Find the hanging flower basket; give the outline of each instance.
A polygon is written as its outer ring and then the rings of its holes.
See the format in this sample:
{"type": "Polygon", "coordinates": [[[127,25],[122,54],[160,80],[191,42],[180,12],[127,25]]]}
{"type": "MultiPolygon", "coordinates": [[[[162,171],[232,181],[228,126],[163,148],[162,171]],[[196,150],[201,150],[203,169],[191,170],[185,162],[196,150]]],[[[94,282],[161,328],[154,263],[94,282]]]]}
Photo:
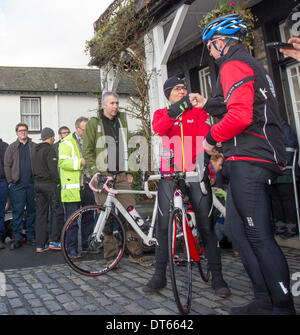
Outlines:
{"type": "Polygon", "coordinates": [[[211,22],[217,18],[226,15],[230,14],[237,13],[241,14],[246,24],[248,29],[248,33],[246,37],[243,42],[249,49],[253,49],[252,43],[254,38],[254,26],[257,19],[252,13],[251,10],[246,8],[246,4],[239,1],[235,2],[229,2],[225,0],[219,0],[219,3],[217,7],[206,14],[202,19],[199,26],[202,32],[206,26],[211,22]]]}

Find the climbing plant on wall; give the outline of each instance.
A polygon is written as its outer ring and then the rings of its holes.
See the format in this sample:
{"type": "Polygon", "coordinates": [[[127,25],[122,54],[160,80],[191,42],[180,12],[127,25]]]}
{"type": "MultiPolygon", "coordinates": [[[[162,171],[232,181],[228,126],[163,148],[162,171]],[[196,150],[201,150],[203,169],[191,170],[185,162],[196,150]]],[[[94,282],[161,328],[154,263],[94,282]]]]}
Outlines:
{"type": "MultiPolygon", "coordinates": [[[[129,86],[131,89],[129,99],[130,106],[124,109],[128,111],[130,115],[141,122],[141,128],[139,131],[148,141],[150,149],[151,137],[151,126],[149,96],[149,90],[152,73],[147,72],[145,68],[145,47],[144,36],[151,25],[152,21],[147,14],[149,8],[146,3],[142,10],[137,10],[136,5],[134,0],[115,0],[95,24],[95,35],[91,40],[86,42],[86,51],[90,53],[91,57],[90,65],[96,65],[100,67],[105,67],[107,74],[111,71],[117,76],[128,79],[129,86]]],[[[106,77],[100,79],[105,82],[108,78],[106,77]]]]}
{"type": "Polygon", "coordinates": [[[237,13],[241,14],[247,26],[248,32],[246,37],[243,42],[249,49],[253,49],[252,45],[254,38],[254,26],[257,19],[255,17],[252,13],[251,10],[246,8],[246,3],[241,1],[232,2],[224,0],[219,0],[218,6],[206,14],[202,19],[199,26],[202,30],[211,22],[221,16],[230,14],[237,13]]]}

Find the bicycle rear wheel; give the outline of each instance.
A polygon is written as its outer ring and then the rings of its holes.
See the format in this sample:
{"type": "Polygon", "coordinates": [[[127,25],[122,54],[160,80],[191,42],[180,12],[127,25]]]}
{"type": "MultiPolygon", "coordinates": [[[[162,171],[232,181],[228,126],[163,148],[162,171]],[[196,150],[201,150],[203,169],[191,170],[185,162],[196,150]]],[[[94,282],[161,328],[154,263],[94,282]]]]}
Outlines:
{"type": "Polygon", "coordinates": [[[182,223],[183,217],[182,211],[178,209],[175,209],[172,214],[169,222],[168,241],[169,261],[171,277],[171,282],[173,290],[175,301],[179,310],[183,314],[188,314],[190,310],[192,297],[192,272],[191,261],[188,261],[187,257],[187,253],[186,244],[184,240],[182,223]]]}
{"type": "Polygon", "coordinates": [[[93,232],[100,214],[106,212],[104,207],[93,205],[95,206],[86,206],[73,213],[68,219],[63,228],[62,232],[61,243],[63,254],[68,265],[74,270],[82,275],[91,276],[98,276],[106,273],[115,267],[121,259],[125,249],[125,245],[126,235],[123,223],[116,214],[111,211],[108,218],[105,222],[103,232],[98,240],[93,232]]]}

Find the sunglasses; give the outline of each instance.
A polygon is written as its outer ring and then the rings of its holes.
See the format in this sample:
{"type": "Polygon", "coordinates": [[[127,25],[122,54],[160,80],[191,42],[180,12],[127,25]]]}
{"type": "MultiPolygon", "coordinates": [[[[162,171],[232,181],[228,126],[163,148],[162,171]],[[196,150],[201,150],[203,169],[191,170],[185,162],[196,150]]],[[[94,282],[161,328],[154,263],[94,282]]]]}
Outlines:
{"type": "Polygon", "coordinates": [[[223,37],[220,37],[216,38],[212,40],[210,40],[207,44],[207,48],[209,52],[211,51],[211,47],[212,43],[213,43],[218,40],[225,39],[223,37]]]}

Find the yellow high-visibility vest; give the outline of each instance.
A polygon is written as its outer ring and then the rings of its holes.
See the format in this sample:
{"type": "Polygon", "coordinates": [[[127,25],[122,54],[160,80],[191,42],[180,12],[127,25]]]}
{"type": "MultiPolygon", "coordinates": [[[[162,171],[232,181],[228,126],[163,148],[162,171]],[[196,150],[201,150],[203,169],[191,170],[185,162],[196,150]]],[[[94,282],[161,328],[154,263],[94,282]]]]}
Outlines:
{"type": "Polygon", "coordinates": [[[73,135],[75,133],[72,133],[64,138],[63,138],[59,146],[59,163],[61,183],[61,202],[77,202],[81,201],[80,194],[80,180],[83,167],[82,168],[81,161],[81,157],[77,142],[73,135]]]}

